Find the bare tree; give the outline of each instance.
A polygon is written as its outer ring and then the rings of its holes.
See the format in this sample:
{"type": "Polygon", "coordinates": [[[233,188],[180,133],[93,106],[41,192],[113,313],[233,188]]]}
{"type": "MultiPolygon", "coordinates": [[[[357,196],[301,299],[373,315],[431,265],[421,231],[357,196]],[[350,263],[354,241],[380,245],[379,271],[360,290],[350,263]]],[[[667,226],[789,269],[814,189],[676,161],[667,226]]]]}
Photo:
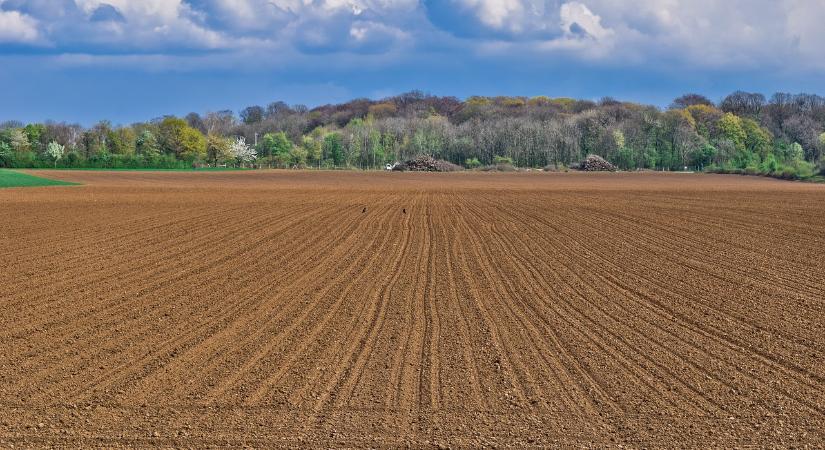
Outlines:
{"type": "Polygon", "coordinates": [[[668,109],[684,109],[690,106],[698,105],[715,106],[713,102],[709,99],[706,96],[694,93],[688,93],[674,99],[668,109]]]}

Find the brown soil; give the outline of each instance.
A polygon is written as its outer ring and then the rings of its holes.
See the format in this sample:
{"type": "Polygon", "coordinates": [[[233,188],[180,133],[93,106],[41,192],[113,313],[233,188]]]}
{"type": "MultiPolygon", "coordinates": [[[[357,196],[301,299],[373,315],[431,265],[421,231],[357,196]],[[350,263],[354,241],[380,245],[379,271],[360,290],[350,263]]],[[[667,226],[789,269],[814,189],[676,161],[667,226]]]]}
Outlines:
{"type": "Polygon", "coordinates": [[[82,186],[0,190],[0,447],[77,446],[427,447],[524,446],[821,446],[825,432],[825,186],[736,176],[665,174],[427,174],[258,171],[217,173],[49,172],[43,175],[81,182],[82,186]]]}

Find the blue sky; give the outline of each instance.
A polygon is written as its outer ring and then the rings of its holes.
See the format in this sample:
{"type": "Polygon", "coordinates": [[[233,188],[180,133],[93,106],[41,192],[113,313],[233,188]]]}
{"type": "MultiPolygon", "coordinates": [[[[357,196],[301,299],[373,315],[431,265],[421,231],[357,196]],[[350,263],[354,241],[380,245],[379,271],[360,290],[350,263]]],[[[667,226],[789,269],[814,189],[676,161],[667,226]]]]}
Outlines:
{"type": "Polygon", "coordinates": [[[361,97],[378,98],[416,89],[439,95],[544,95],[597,99],[603,96],[662,105],[681,93],[697,91],[717,100],[734,89],[822,93],[825,87],[825,0],[577,0],[0,0],[0,120],[40,121],[50,119],[90,124],[105,118],[124,124],[165,115],[232,109],[279,100],[313,106],[361,97]]]}

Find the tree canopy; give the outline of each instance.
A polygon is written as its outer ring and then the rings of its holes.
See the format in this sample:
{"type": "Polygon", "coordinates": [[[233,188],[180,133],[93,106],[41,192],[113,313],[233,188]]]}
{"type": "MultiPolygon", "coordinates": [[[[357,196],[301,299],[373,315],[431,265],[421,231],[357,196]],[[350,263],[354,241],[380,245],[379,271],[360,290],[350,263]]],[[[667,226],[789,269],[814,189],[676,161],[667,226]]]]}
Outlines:
{"type": "MultiPolygon", "coordinates": [[[[665,111],[653,106],[604,98],[598,102],[561,97],[470,97],[463,101],[453,97],[438,97],[415,91],[378,100],[360,99],[313,108],[276,101],[264,106],[252,105],[235,114],[228,110],[189,114],[183,118],[168,116],[127,126],[115,126],[105,120],[88,128],[73,124],[52,122],[25,124],[9,120],[0,125],[0,165],[27,167],[50,164],[68,166],[124,166],[145,167],[242,163],[231,151],[241,138],[255,153],[254,164],[276,167],[348,167],[371,168],[425,154],[458,164],[489,165],[504,157],[523,167],[571,165],[592,152],[625,169],[671,169],[717,167],[760,170],[765,167],[794,167],[801,170],[821,163],[825,142],[825,99],[816,95],[776,93],[768,99],[763,94],[735,91],[717,104],[701,94],[691,93],[675,98],[665,111]],[[56,161],[50,154],[48,145],[53,142],[65,147],[64,155],[56,161]]],[[[243,163],[253,164],[250,156],[243,163]]]]}

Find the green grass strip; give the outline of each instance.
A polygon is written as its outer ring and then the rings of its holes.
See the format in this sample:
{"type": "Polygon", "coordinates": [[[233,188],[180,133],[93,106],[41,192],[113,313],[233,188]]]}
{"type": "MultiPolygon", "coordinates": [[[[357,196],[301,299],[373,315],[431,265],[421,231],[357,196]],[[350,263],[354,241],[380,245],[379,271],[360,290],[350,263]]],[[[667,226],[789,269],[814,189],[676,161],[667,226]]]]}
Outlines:
{"type": "Polygon", "coordinates": [[[220,167],[216,168],[212,167],[198,168],[97,168],[91,167],[69,168],[59,167],[55,168],[47,167],[45,168],[37,168],[34,170],[45,171],[117,171],[134,172],[138,171],[151,172],[213,172],[236,171],[247,171],[254,170],[247,168],[224,168],[220,167]]]}
{"type": "Polygon", "coordinates": [[[35,176],[24,173],[11,170],[0,169],[0,188],[25,187],[52,186],[58,186],[77,185],[78,183],[49,179],[35,176]]]}

